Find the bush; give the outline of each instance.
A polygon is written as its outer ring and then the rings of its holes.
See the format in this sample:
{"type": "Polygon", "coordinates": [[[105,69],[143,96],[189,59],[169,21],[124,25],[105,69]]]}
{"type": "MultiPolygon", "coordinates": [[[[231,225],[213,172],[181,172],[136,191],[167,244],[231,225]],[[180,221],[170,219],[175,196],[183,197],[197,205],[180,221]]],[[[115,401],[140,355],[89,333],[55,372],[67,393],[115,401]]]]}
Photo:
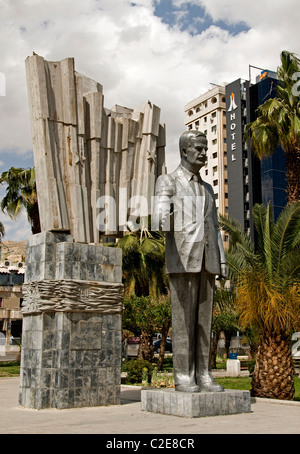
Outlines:
{"type": "Polygon", "coordinates": [[[152,364],[145,360],[134,359],[127,361],[125,364],[125,368],[127,372],[127,381],[130,383],[141,383],[143,379],[143,369],[147,369],[148,373],[148,381],[150,381],[153,368],[152,364]]]}

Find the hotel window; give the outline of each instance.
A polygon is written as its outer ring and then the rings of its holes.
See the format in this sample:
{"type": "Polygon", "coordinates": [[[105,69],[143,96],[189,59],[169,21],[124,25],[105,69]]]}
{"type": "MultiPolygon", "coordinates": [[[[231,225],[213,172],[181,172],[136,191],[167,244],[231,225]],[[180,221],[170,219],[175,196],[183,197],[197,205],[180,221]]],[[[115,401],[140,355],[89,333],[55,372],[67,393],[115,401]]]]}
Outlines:
{"type": "Polygon", "coordinates": [[[217,144],[217,139],[213,139],[215,140],[212,140],[212,144],[214,145],[217,144]]]}
{"type": "Polygon", "coordinates": [[[214,125],[211,127],[211,131],[216,133],[217,129],[217,127],[218,126],[214,125]]]}
{"type": "Polygon", "coordinates": [[[213,186],[217,186],[218,184],[218,180],[214,180],[213,182],[213,186]]]}
{"type": "Polygon", "coordinates": [[[217,152],[214,152],[212,156],[214,160],[216,157],[217,159],[217,152]]]}

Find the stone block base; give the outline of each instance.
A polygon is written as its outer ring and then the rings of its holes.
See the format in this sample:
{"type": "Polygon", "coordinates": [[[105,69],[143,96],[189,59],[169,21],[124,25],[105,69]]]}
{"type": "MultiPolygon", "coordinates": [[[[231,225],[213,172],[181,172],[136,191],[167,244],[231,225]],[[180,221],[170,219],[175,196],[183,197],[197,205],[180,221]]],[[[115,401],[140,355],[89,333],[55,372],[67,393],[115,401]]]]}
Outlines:
{"type": "Polygon", "coordinates": [[[19,404],[25,407],[37,409],[54,408],[58,409],[120,404],[121,366],[121,314],[110,314],[57,312],[26,315],[24,313],[20,379],[19,404]]]}
{"type": "Polygon", "coordinates": [[[225,390],[225,392],[212,392],[190,393],[178,392],[173,389],[145,389],[141,391],[141,409],[145,411],[170,415],[193,418],[211,416],[244,413],[251,412],[250,391],[230,390],[225,390]]]}

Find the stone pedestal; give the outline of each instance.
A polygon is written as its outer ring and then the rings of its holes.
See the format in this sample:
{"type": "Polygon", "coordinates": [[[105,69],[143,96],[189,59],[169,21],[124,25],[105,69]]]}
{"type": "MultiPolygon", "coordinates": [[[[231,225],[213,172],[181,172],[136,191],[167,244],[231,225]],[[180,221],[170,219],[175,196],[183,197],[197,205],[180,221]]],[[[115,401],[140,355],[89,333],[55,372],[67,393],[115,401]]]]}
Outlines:
{"type": "Polygon", "coordinates": [[[178,392],[173,389],[145,389],[141,391],[141,409],[145,411],[170,415],[193,418],[211,416],[244,413],[251,412],[250,392],[237,390],[225,390],[225,392],[212,392],[190,393],[178,392]]]}
{"type": "Polygon", "coordinates": [[[121,283],[121,250],[95,245],[73,243],[69,235],[46,232],[32,236],[28,243],[26,253],[26,281],[24,285],[22,349],[19,404],[26,407],[38,409],[49,408],[66,408],[115,404],[120,404],[121,365],[122,355],[121,330],[121,316],[123,300],[123,287],[121,283]]]}
{"type": "Polygon", "coordinates": [[[240,360],[236,359],[228,359],[226,363],[226,372],[228,375],[229,376],[239,376],[240,374],[240,360]]]}

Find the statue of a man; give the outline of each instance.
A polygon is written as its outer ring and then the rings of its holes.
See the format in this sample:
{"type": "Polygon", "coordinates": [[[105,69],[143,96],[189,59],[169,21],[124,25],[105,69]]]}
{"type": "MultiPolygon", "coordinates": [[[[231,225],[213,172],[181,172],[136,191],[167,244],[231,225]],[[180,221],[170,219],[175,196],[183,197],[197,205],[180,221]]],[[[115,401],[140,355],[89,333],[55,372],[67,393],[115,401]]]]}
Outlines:
{"type": "Polygon", "coordinates": [[[216,383],[211,373],[210,356],[211,331],[214,287],[216,275],[226,278],[228,274],[222,240],[220,234],[214,195],[212,187],[201,179],[199,173],[200,169],[204,166],[207,158],[207,140],[204,133],[194,130],[189,130],[181,135],[179,142],[181,161],[179,166],[173,173],[159,176],[156,185],[156,200],[153,213],[159,224],[159,228],[166,232],[166,271],[169,275],[172,313],[172,326],[173,360],[176,391],[191,392],[207,392],[224,391],[223,387],[216,383]]]}

